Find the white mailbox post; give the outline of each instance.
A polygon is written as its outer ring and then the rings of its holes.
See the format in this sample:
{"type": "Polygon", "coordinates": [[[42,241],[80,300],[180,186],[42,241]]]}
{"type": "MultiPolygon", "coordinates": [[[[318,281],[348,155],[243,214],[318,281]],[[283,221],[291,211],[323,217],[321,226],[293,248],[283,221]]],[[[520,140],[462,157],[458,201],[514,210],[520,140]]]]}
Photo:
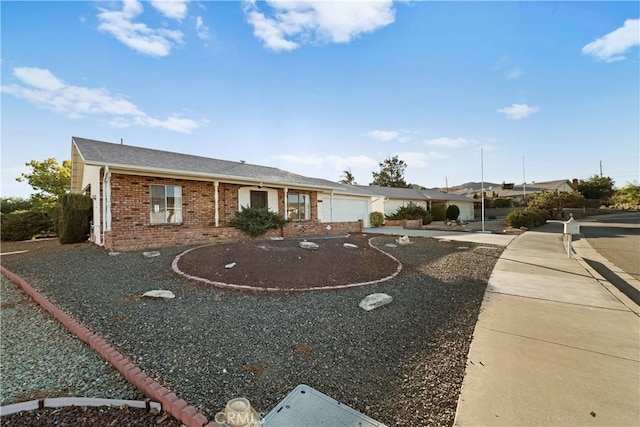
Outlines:
{"type": "Polygon", "coordinates": [[[571,213],[568,221],[564,222],[564,226],[563,237],[566,236],[567,238],[567,249],[568,257],[571,258],[572,246],[573,235],[580,235],[580,227],[579,222],[574,219],[571,213]]]}

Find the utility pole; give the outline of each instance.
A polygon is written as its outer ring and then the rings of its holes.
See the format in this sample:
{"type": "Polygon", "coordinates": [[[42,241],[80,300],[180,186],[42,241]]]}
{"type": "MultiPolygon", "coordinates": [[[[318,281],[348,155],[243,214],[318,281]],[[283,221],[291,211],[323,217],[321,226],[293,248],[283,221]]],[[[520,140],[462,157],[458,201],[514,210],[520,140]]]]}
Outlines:
{"type": "Polygon", "coordinates": [[[600,160],[600,175],[601,179],[603,177],[602,166],[602,160],[600,160]]]}
{"type": "Polygon", "coordinates": [[[448,193],[448,179],[446,175],[445,177],[446,193],[448,193]]]}
{"type": "Polygon", "coordinates": [[[483,149],[481,146],[481,211],[482,231],[484,234],[485,230],[485,206],[484,185],[484,180],[483,153],[483,149]]]}
{"type": "Polygon", "coordinates": [[[522,159],[523,178],[523,201],[522,199],[523,205],[524,205],[526,197],[526,186],[525,167],[525,156],[523,156],[522,159]]]}

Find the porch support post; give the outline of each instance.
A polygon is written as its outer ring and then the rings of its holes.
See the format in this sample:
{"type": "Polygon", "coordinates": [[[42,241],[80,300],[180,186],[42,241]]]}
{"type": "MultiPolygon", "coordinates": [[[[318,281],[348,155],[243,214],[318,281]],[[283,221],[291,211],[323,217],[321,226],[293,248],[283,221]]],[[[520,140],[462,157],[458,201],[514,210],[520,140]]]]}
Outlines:
{"type": "Polygon", "coordinates": [[[219,227],[219,181],[215,181],[214,184],[214,215],[215,227],[219,227]]]}
{"type": "Polygon", "coordinates": [[[284,217],[287,221],[289,219],[288,216],[288,188],[286,187],[282,190],[284,190],[284,217]]]}
{"type": "Polygon", "coordinates": [[[330,222],[333,222],[333,201],[334,191],[332,190],[330,194],[330,222]]]}

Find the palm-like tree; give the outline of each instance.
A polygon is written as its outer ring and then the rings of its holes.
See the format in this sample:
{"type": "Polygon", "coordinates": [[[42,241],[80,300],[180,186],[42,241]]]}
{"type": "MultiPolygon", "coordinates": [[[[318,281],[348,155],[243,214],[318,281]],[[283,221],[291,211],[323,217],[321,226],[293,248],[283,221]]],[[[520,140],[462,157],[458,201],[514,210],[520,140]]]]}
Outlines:
{"type": "Polygon", "coordinates": [[[356,184],[354,175],[352,173],[350,168],[342,172],[344,173],[340,176],[343,178],[339,181],[339,183],[348,185],[352,185],[356,184]]]}

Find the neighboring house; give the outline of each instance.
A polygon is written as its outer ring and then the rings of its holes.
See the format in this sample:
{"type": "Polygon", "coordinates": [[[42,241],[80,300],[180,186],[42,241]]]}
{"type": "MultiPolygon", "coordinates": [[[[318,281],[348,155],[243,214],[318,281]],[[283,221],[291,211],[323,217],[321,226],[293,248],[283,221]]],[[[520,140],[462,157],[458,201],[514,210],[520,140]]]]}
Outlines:
{"type": "Polygon", "coordinates": [[[420,206],[430,211],[433,205],[438,204],[442,204],[446,207],[456,204],[460,210],[459,220],[470,221],[474,220],[474,199],[461,195],[444,193],[437,190],[420,190],[412,188],[399,188],[370,185],[368,186],[353,186],[369,192],[372,196],[372,211],[382,212],[387,216],[393,215],[400,207],[407,206],[411,204],[420,206]]]}
{"type": "MultiPolygon", "coordinates": [[[[521,201],[523,196],[530,196],[545,191],[575,192],[577,188],[577,180],[570,181],[566,180],[559,180],[540,182],[525,183],[524,185],[509,185],[490,183],[485,183],[484,189],[485,197],[490,198],[494,197],[499,198],[510,198],[516,200],[521,201]]],[[[480,199],[481,193],[481,188],[479,183],[469,183],[449,189],[451,193],[480,199]]]]}
{"type": "Polygon", "coordinates": [[[275,168],[163,151],[72,137],[72,161],[71,192],[89,194],[93,201],[93,224],[90,237],[93,242],[113,251],[134,250],[235,240],[245,237],[242,231],[229,226],[229,222],[242,206],[263,207],[281,214],[291,221],[280,230],[268,231],[268,236],[299,236],[338,233],[358,232],[369,225],[370,204],[371,194],[354,187],[316,178],[302,176],[275,168]]]}

